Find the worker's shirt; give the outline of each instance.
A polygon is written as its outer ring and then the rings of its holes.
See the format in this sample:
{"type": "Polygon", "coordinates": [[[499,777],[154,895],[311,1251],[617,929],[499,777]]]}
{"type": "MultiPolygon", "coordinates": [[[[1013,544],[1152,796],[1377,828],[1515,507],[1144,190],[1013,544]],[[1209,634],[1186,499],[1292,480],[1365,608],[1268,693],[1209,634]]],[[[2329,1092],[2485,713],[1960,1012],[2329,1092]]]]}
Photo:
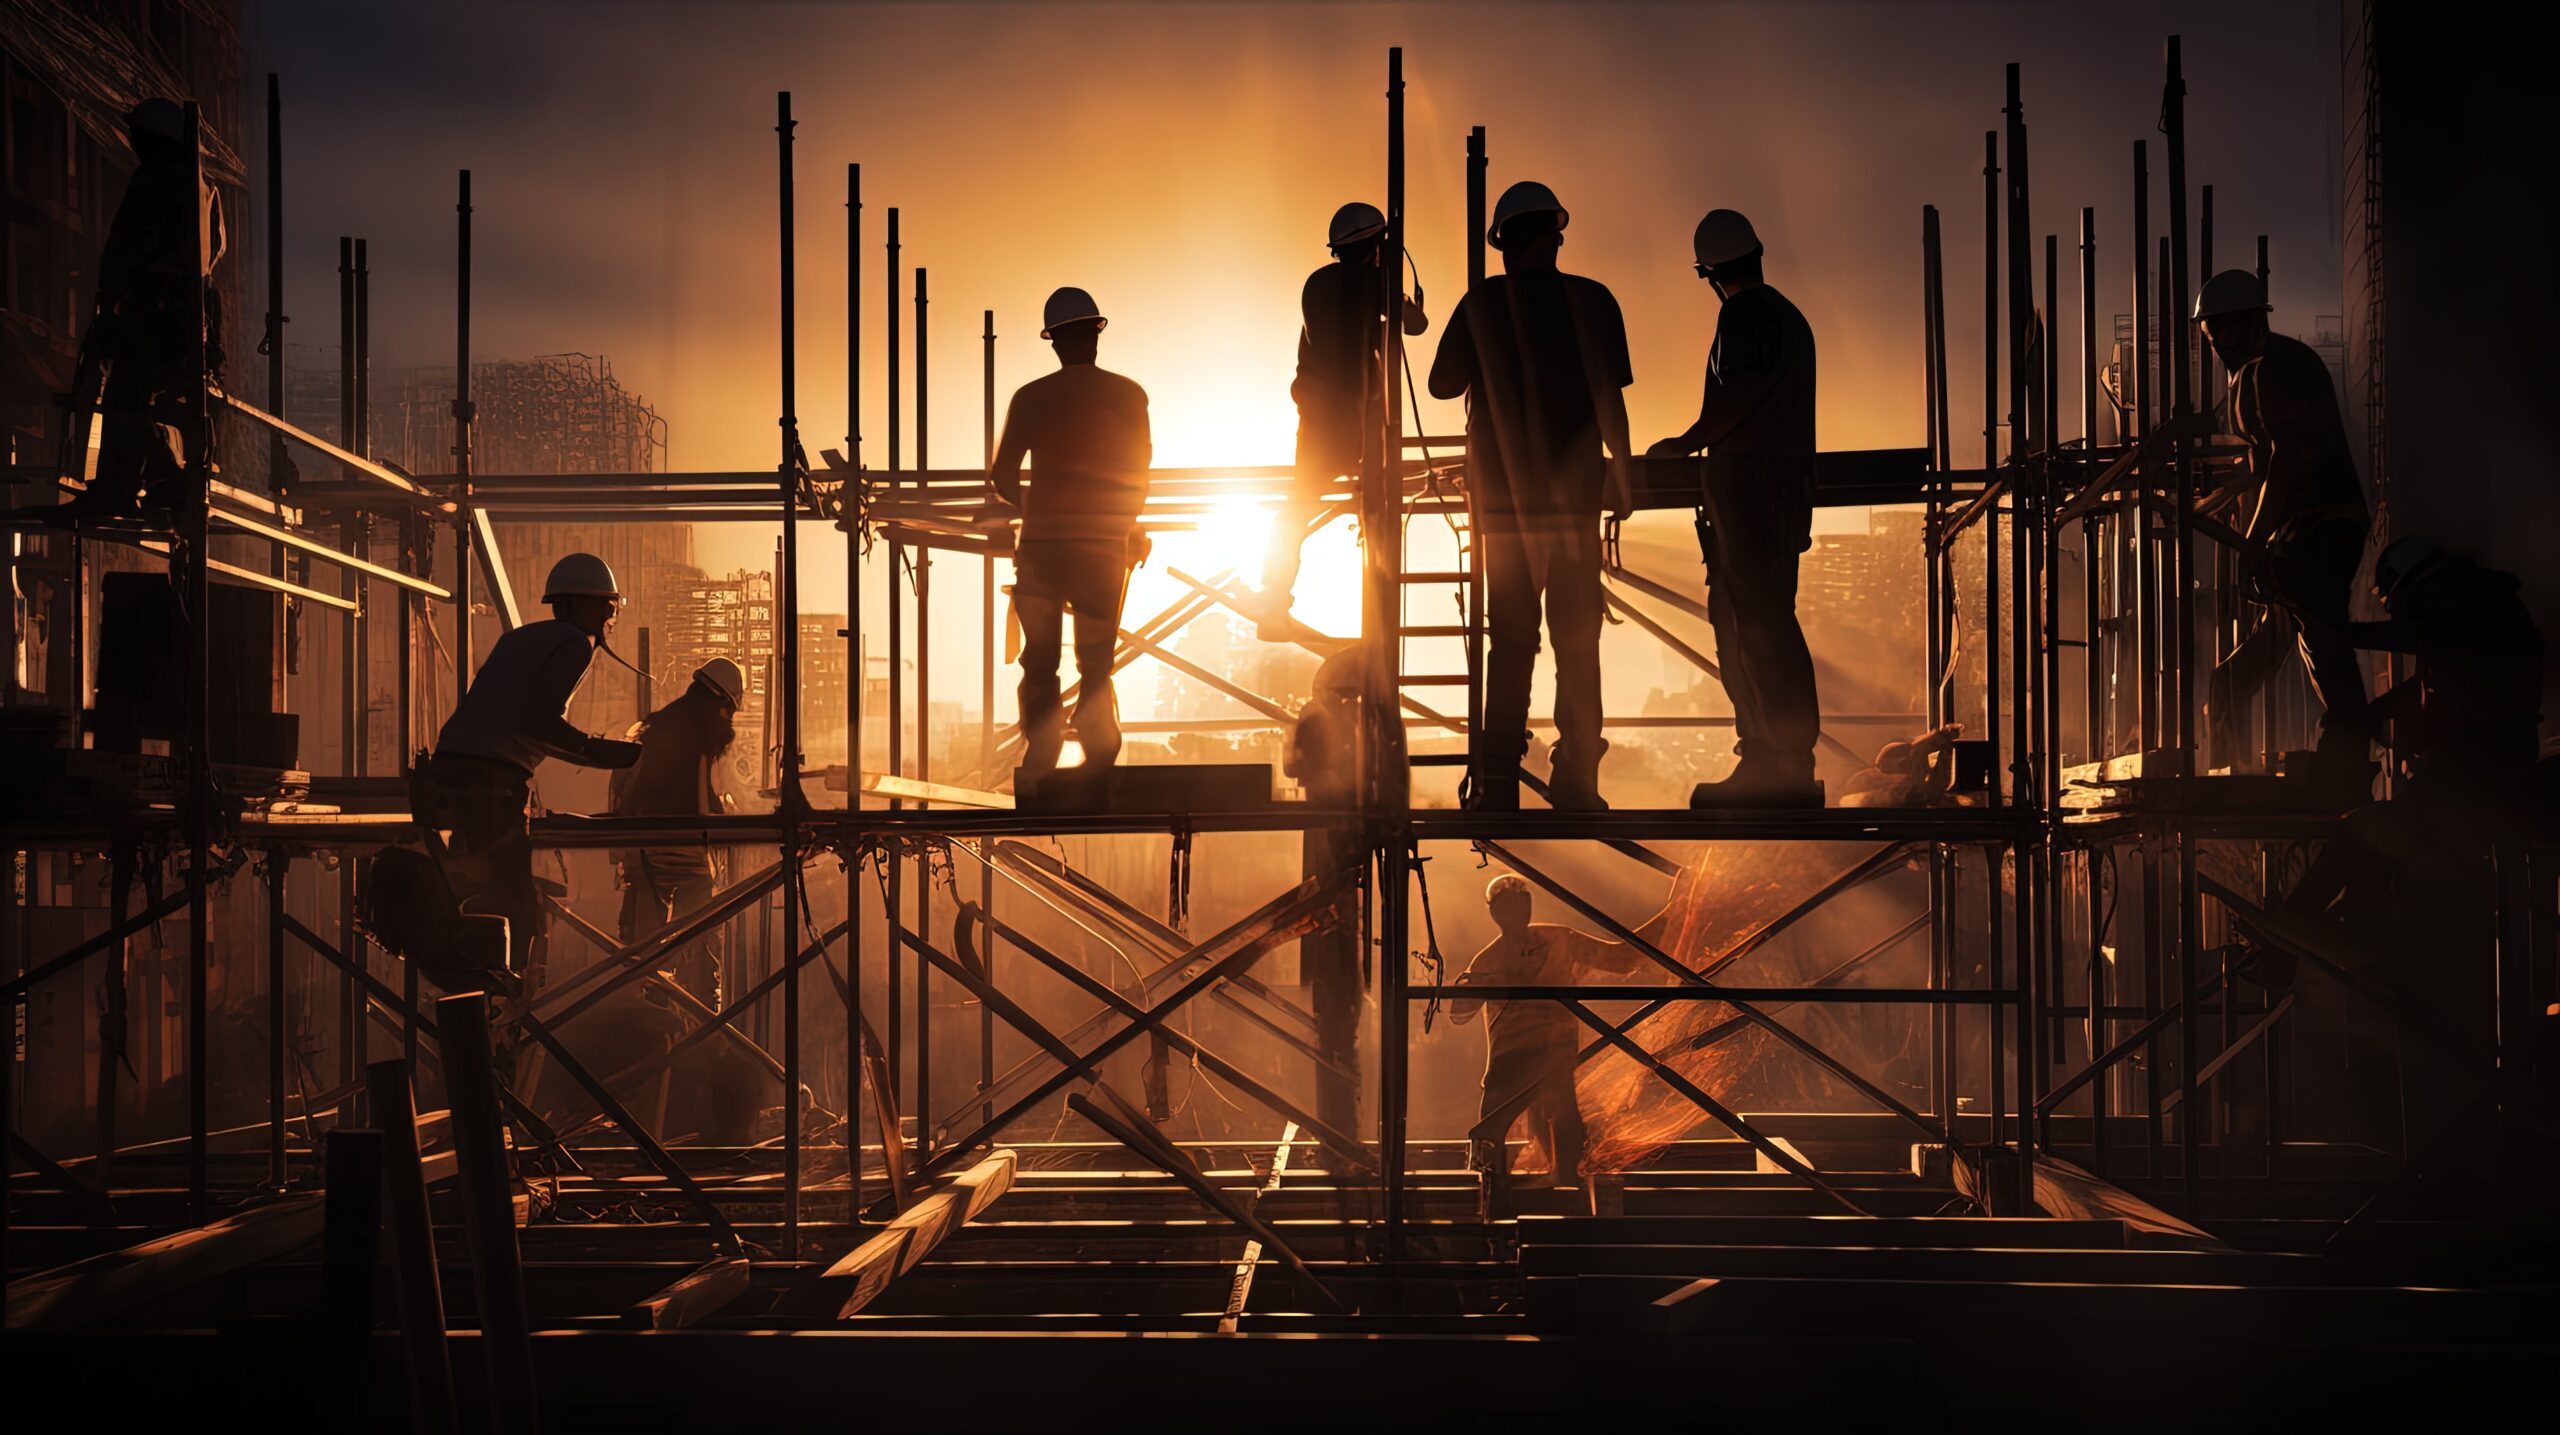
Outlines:
{"type": "MultiPolygon", "coordinates": [[[[1740,291],[1722,303],[1706,369],[1700,421],[1692,436],[1703,440],[1710,520],[1734,504],[1770,504],[1752,515],[1775,524],[1774,532],[1808,538],[1815,457],[1816,351],[1812,330],[1801,312],[1777,290],[1764,283],[1740,291]]],[[[1742,515],[1720,515],[1754,528],[1742,515]]]]}
{"type": "MultiPolygon", "coordinates": [[[[623,816],[706,815],[721,810],[713,776],[716,760],[735,739],[733,722],[697,685],[648,716],[636,736],[642,754],[632,767],[616,773],[611,785],[614,814],[623,816]]],[[[646,854],[651,870],[660,875],[697,874],[710,871],[708,850],[697,848],[651,849],[646,854]]]]}
{"type": "Polygon", "coordinates": [[[1021,543],[1079,539],[1127,542],[1146,498],[1152,449],[1146,393],[1136,382],[1090,364],[1070,363],[1017,391],[1009,408],[991,480],[999,495],[1023,509],[1021,543]],[[1032,470],[1027,495],[1018,470],[1027,453],[1032,470]]]}
{"type": "Polygon", "coordinates": [[[1597,408],[1606,392],[1632,384],[1631,364],[1621,309],[1606,286],[1585,277],[1552,271],[1490,276],[1472,289],[1452,314],[1432,364],[1431,389],[1437,395],[1467,394],[1469,476],[1478,499],[1494,517],[1599,517],[1606,469],[1597,408]]]}
{"type": "MultiPolygon", "coordinates": [[[[1635,947],[1599,938],[1559,924],[1531,923],[1522,939],[1498,937],[1478,954],[1461,980],[1475,985],[1560,986],[1580,984],[1593,974],[1630,974],[1639,970],[1643,962],[1635,947]]],[[[1479,1006],[1491,1007],[1488,1056],[1530,1045],[1575,1043],[1587,1028],[1560,1004],[1545,1000],[1460,999],[1452,999],[1450,1010],[1453,1022],[1470,1021],[1479,1006]]]]}
{"type": "MultiPolygon", "coordinates": [[[[1352,430],[1354,440],[1364,389],[1383,364],[1384,320],[1381,273],[1377,264],[1335,262],[1312,272],[1302,290],[1302,328],[1292,395],[1301,412],[1301,422],[1352,430]]],[[[1402,300],[1406,333],[1419,334],[1425,322],[1410,297],[1402,300]]]]}
{"type": "Polygon", "coordinates": [[[595,644],[585,631],[563,619],[548,619],[514,629],[499,638],[440,732],[435,753],[505,763],[529,774],[546,757],[583,762],[588,736],[566,720],[565,711],[593,660],[595,644]]]}
{"type": "Polygon", "coordinates": [[[2251,476],[2261,487],[2260,506],[2248,529],[2253,537],[2266,538],[2290,522],[2317,517],[2364,519],[2368,514],[2329,369],[2316,351],[2296,338],[2270,332],[2260,355],[2231,372],[2225,419],[2227,431],[2248,444],[2251,476]]]}
{"type": "Polygon", "coordinates": [[[112,306],[140,287],[182,279],[194,270],[199,279],[209,278],[225,250],[227,238],[219,199],[210,182],[193,186],[194,169],[183,158],[156,154],[138,166],[112,221],[99,259],[98,286],[101,298],[112,306]]]}

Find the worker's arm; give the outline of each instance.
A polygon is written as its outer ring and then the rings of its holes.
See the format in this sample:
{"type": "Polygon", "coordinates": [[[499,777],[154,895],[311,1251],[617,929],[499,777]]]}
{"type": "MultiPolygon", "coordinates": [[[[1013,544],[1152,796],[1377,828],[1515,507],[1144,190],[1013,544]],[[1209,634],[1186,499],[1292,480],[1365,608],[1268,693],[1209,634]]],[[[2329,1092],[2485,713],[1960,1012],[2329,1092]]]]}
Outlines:
{"type": "Polygon", "coordinates": [[[1021,468],[1027,452],[1020,398],[1018,393],[1009,405],[1003,431],[994,457],[989,465],[988,478],[997,502],[1019,509],[1021,505],[1021,468]]]}
{"type": "MultiPolygon", "coordinates": [[[[1594,936],[1573,930],[1569,939],[1577,970],[1615,975],[1633,975],[1652,966],[1637,947],[1629,943],[1594,936]]],[[[1660,931],[1640,932],[1650,944],[1659,946],[1660,931]]]]}
{"type": "Polygon", "coordinates": [[[1772,383],[1779,358],[1778,335],[1737,315],[1729,303],[1719,322],[1705,377],[1700,416],[1681,434],[1662,440],[1648,449],[1648,457],[1670,458],[1694,455],[1723,441],[1758,407],[1772,383]]]}
{"type": "Polygon", "coordinates": [[[1599,398],[1597,415],[1602,439],[1609,455],[1605,485],[1605,507],[1612,518],[1623,520],[1633,516],[1635,505],[1630,459],[1631,455],[1630,425],[1622,389],[1604,386],[1599,398]]]}
{"type": "Polygon", "coordinates": [[[1444,400],[1457,399],[1467,394],[1477,379],[1476,359],[1470,334],[1470,307],[1468,299],[1463,298],[1453,311],[1435,354],[1428,378],[1428,388],[1433,397],[1444,400]]]}
{"type": "Polygon", "coordinates": [[[2288,520],[2313,502],[2311,486],[2318,475],[2345,457],[2327,452],[2326,439],[2334,414],[2335,398],[2325,372],[2309,373],[2290,350],[2272,351],[2259,364],[2256,419],[2266,437],[2269,457],[2262,495],[2246,532],[2250,538],[2263,540],[2271,535],[2274,525],[2288,520]]]}
{"type": "Polygon", "coordinates": [[[523,696],[524,731],[529,742],[546,756],[583,766],[626,767],[638,758],[638,744],[591,736],[570,723],[564,714],[593,658],[594,644],[582,638],[561,643],[541,665],[523,696]]]}

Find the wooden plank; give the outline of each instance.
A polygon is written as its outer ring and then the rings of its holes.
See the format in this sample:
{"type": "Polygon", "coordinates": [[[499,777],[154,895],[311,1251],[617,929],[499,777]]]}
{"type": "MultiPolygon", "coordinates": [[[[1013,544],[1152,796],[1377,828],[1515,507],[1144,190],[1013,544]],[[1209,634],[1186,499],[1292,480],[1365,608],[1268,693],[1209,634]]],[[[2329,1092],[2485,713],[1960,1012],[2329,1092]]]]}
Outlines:
{"type": "Polygon", "coordinates": [[[670,1330],[688,1328],[729,1304],[749,1288],[750,1264],[745,1257],[719,1256],[623,1311],[622,1321],[625,1327],[652,1330],[670,1330]]]}
{"type": "Polygon", "coordinates": [[[2228,1248],[2209,1232],[2162,1211],[2070,1162],[2038,1154],[2034,1168],[2034,1197],[2039,1208],[2052,1217],[2070,1220],[2114,1219],[2123,1222],[2130,1236],[2134,1234],[2183,1245],[2219,1250],[2228,1248]]]}
{"type": "Polygon", "coordinates": [[[310,1195],[277,1200],[211,1223],[10,1282],[6,1292],[6,1326],[10,1330],[67,1328],[91,1324],[163,1298],[202,1281],[294,1251],[321,1237],[324,1217],[322,1197],[310,1195]]]}
{"type": "MultiPolygon", "coordinates": [[[[1226,1307],[1218,1327],[1219,1333],[1232,1334],[1236,1332],[1240,1318],[1249,1302],[1252,1282],[1264,1248],[1258,1236],[1248,1237],[1234,1274],[1226,1307]]],[[[1269,1174],[1252,1205],[1258,1205],[1260,1196],[1277,1190],[1281,1184],[1289,1162],[1292,1144],[1299,1134],[1295,1121],[1286,1124],[1275,1150],[1269,1174]]]]}
{"type": "Polygon", "coordinates": [[[863,1309],[897,1278],[917,1266],[937,1245],[986,1209],[1012,1186],[1017,1164],[1015,1151],[1000,1147],[945,1186],[915,1203],[879,1231],[784,1299],[785,1310],[817,1318],[846,1319],[863,1309]]]}

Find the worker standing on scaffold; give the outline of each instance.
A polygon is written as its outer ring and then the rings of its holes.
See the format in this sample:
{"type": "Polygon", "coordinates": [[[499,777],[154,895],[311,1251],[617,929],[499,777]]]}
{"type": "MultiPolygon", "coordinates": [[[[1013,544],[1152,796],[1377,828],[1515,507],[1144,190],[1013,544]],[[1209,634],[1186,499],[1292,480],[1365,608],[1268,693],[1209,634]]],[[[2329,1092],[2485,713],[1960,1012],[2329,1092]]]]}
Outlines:
{"type": "Polygon", "coordinates": [[[98,464],[88,489],[60,510],[61,518],[137,518],[145,507],[166,512],[186,464],[178,446],[178,404],[222,366],[222,309],[212,270],[226,250],[226,233],[219,199],[209,183],[198,186],[182,106],[163,97],[136,104],[125,120],[139,164],[113,219],[99,260],[94,316],[84,338],[72,418],[75,430],[85,424],[87,391],[102,375],[98,464]],[[204,328],[195,331],[192,286],[202,294],[204,328]]]}
{"type": "Polygon", "coordinates": [[[1547,185],[1522,181],[1503,192],[1486,238],[1503,256],[1505,273],[1473,286],[1453,312],[1432,363],[1428,386],[1436,399],[1468,398],[1467,465],[1472,536],[1486,593],[1489,647],[1483,697],[1484,729],[1475,736],[1466,802],[1476,810],[1516,811],[1541,613],[1556,649],[1556,737],[1549,796],[1556,809],[1604,809],[1596,774],[1604,751],[1599,640],[1604,619],[1602,511],[1621,521],[1633,512],[1624,388],[1633,381],[1621,308],[1605,285],[1556,267],[1568,213],[1547,185]]]}
{"type": "Polygon", "coordinates": [[[1018,705],[1026,744],[1021,776],[1034,784],[1056,771],[1065,735],[1059,674],[1063,618],[1072,609],[1080,696],[1072,719],[1087,771],[1098,774],[1115,762],[1121,743],[1112,668],[1129,573],[1148,551],[1137,521],[1147,495],[1152,448],[1146,393],[1141,385],[1097,366],[1098,338],[1108,322],[1086,290],[1066,286],[1047,299],[1041,336],[1052,343],[1061,368],[1016,391],[988,477],[1001,513],[1020,513],[1013,601],[1023,634],[1018,705]],[[1033,472],[1027,490],[1021,473],[1027,455],[1033,472]]]}
{"type": "Polygon", "coordinates": [[[555,617],[508,631],[495,643],[439,734],[436,750],[422,773],[424,794],[439,811],[417,813],[421,821],[451,831],[450,852],[480,880],[461,900],[466,911],[505,916],[510,926],[506,970],[486,973],[493,991],[514,996],[528,970],[540,917],[540,897],[534,880],[527,808],[534,769],[547,757],[594,768],[628,768],[642,755],[640,744],[585,734],[567,720],[566,711],[610,629],[621,600],[615,576],[602,557],[575,552],[556,562],[546,581],[544,597],[555,617]]]}
{"type": "MultiPolygon", "coordinates": [[[[1296,630],[1290,617],[1303,546],[1335,480],[1359,472],[1366,422],[1371,419],[1383,366],[1379,265],[1402,260],[1385,254],[1386,217],[1373,204],[1355,202],[1343,205],[1332,218],[1327,239],[1335,260],[1310,274],[1301,292],[1302,327],[1292,396],[1299,410],[1295,473],[1289,497],[1272,521],[1256,616],[1266,639],[1285,640],[1296,630]]],[[[1400,300],[1401,321],[1408,336],[1424,334],[1429,324],[1418,278],[1412,296],[1400,300]]]]}

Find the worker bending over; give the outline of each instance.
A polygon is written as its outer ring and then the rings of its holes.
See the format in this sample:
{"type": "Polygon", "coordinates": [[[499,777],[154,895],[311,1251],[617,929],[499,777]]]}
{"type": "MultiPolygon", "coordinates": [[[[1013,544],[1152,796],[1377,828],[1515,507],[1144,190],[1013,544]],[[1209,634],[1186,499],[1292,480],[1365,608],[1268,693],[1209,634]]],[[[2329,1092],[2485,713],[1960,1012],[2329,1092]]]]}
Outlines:
{"type": "Polygon", "coordinates": [[[1763,247],[1745,216],[1720,208],[1707,213],[1694,232],[1695,271],[1713,288],[1722,305],[1709,353],[1700,415],[1686,431],[1651,445],[1648,457],[1667,460],[1705,452],[1699,531],[1720,673],[1735,712],[1738,764],[1726,778],[1697,787],[1691,803],[1701,806],[1820,807],[1825,795],[1813,772],[1820,720],[1813,662],[1796,612],[1800,555],[1809,548],[1815,457],[1816,350],[1811,327],[1796,306],[1762,278],[1763,247]]]}
{"type": "MultiPolygon", "coordinates": [[[[730,804],[716,781],[718,763],[736,743],[735,717],[745,694],[745,675],[735,662],[722,656],[700,665],[683,693],[636,724],[631,735],[641,750],[637,761],[612,780],[612,809],[616,816],[701,816],[723,812],[730,804]]],[[[643,848],[619,855],[623,892],[619,935],[627,946],[707,904],[715,892],[709,851],[703,846],[643,848]]],[[[707,934],[688,946],[674,964],[679,979],[700,1001],[719,1006],[718,957],[707,934]]]]}
{"type": "Polygon", "coordinates": [[[1599,637],[1603,622],[1601,513],[1623,520],[1633,509],[1624,389],[1633,380],[1621,310],[1609,289],[1592,279],[1559,272],[1556,258],[1569,215],[1546,185],[1523,181],[1502,194],[1486,239],[1503,254],[1505,272],[1473,287],[1454,310],[1432,364],[1428,387],[1437,399],[1467,398],[1470,519],[1487,598],[1488,651],[1483,728],[1474,738],[1467,803],[1478,810],[1516,811],[1542,605],[1556,652],[1555,744],[1550,789],[1552,806],[1562,809],[1602,808],[1596,773],[1603,753],[1599,637]]]}
{"type": "Polygon", "coordinates": [[[1111,673],[1129,572],[1146,554],[1137,520],[1146,498],[1152,450],[1146,393],[1136,382],[1097,367],[1098,337],[1108,323],[1086,291],[1070,287],[1056,290],[1045,304],[1043,334],[1058,354],[1060,370],[1024,386],[1013,396],[989,477],[999,502],[1020,514],[1013,602],[1023,633],[1018,704],[1026,745],[1022,772],[1035,781],[1056,770],[1064,739],[1059,676],[1063,614],[1072,609],[1080,692],[1073,719],[1087,769],[1099,772],[1115,761],[1121,742],[1111,673]],[[1027,454],[1032,470],[1027,491],[1020,474],[1027,454]]]}
{"type": "MultiPolygon", "coordinates": [[[[1479,1120],[1470,1161],[1476,1170],[1507,1173],[1507,1129],[1488,1132],[1481,1126],[1525,1089],[1533,1092],[1524,1111],[1532,1135],[1550,1154],[1556,1184],[1578,1182],[1586,1132],[1576,1095],[1575,1078],[1583,1027],[1564,1007],[1553,1001],[1457,997],[1448,1008],[1453,1024],[1472,1023],[1480,1009],[1491,1004],[1479,1120]]],[[[1565,926],[1532,922],[1533,900],[1530,884],[1516,874],[1503,874],[1489,883],[1485,898],[1498,932],[1457,980],[1460,986],[1571,986],[1594,974],[1631,974],[1642,968],[1640,953],[1627,944],[1594,937],[1565,926]]]]}
{"type": "Polygon", "coordinates": [[[2246,443],[2255,500],[2244,526],[2243,579],[2270,612],[2209,677],[2207,707],[2217,749],[2227,756],[2240,751],[2246,703],[2281,666],[2296,634],[2323,708],[2310,777],[2320,797],[2342,808],[2370,796],[2372,717],[2363,671],[2343,627],[2371,523],[2329,371],[2317,352],[2295,338],[2270,332],[2264,282],[2247,270],[2228,270],[2211,277],[2199,292],[2192,311],[2229,375],[2222,427],[2246,443]]]}
{"type": "MultiPolygon", "coordinates": [[[[1286,637],[1303,545],[1335,479],[1359,473],[1365,434],[1376,420],[1385,367],[1382,265],[1401,261],[1385,252],[1386,217],[1374,206],[1355,201],[1338,209],[1331,222],[1327,239],[1335,260],[1311,273],[1302,289],[1302,328],[1292,394],[1299,412],[1294,479],[1289,498],[1273,521],[1264,567],[1259,619],[1277,637],[1286,637]]],[[[1418,281],[1412,296],[1398,300],[1404,334],[1422,335],[1429,326],[1418,281]]]]}
{"type": "Polygon", "coordinates": [[[566,719],[566,710],[612,624],[621,601],[615,577],[603,558],[574,552],[553,565],[543,593],[555,616],[507,632],[497,640],[443,727],[423,779],[440,811],[418,814],[422,821],[451,830],[450,852],[479,878],[462,897],[463,910],[507,917],[510,926],[507,970],[489,974],[494,987],[511,996],[528,970],[541,910],[533,875],[527,809],[533,772],[546,757],[597,768],[627,768],[641,757],[641,745],[584,733],[566,719]]]}

